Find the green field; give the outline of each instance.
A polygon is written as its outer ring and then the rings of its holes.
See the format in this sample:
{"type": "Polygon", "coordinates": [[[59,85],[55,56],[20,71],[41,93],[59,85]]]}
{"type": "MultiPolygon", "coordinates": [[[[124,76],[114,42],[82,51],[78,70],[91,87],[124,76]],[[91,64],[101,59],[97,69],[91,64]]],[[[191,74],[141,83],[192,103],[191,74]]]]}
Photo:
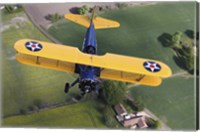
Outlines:
{"type": "MultiPolygon", "coordinates": [[[[46,37],[41,34],[32,24],[30,21],[19,24],[17,24],[18,28],[14,25],[9,28],[2,33],[2,62],[2,77],[3,75],[2,82],[3,100],[2,104],[3,108],[2,111],[4,116],[18,113],[20,109],[27,109],[28,106],[33,105],[34,100],[40,100],[47,105],[55,104],[58,103],[63,102],[70,99],[75,92],[77,93],[78,88],[75,88],[67,95],[63,92],[64,88],[65,82],[69,81],[70,82],[74,80],[74,76],[64,73],[30,66],[24,65],[20,63],[15,60],[15,51],[13,47],[14,43],[18,40],[24,38],[28,38],[46,41],[50,41],[46,37]]],[[[3,18],[6,17],[6,20],[12,19],[12,17],[22,14],[25,15],[21,12],[16,15],[8,16],[2,16],[3,18]]]]}
{"type": "MultiPolygon", "coordinates": [[[[37,28],[35,28],[31,22],[28,21],[20,24],[13,25],[2,33],[2,65],[2,89],[3,95],[2,100],[2,112],[3,116],[8,116],[12,117],[7,117],[2,120],[2,126],[17,127],[56,127],[81,128],[85,128],[106,127],[103,123],[100,108],[100,104],[95,102],[89,101],[85,103],[80,103],[72,105],[66,106],[31,114],[18,116],[12,116],[18,113],[22,109],[29,111],[28,107],[33,105],[36,100],[41,100],[45,105],[46,109],[51,108],[50,106],[71,100],[79,91],[77,87],[72,88],[67,96],[64,92],[64,86],[66,81],[72,82],[77,76],[51,70],[39,68],[21,64],[15,60],[15,51],[13,47],[14,43],[18,40],[24,38],[28,38],[46,41],[49,41],[44,35],[39,32],[37,28]]],[[[26,15],[22,12],[17,13],[9,15],[3,15],[4,22],[7,23],[12,19],[17,16],[22,16],[26,15]]]]}
{"type": "Polygon", "coordinates": [[[25,15],[23,11],[23,9],[18,10],[17,12],[10,14],[1,12],[1,22],[5,24],[5,23],[10,22],[11,19],[18,16],[24,16],[25,15]]]}
{"type": "Polygon", "coordinates": [[[181,77],[177,77],[166,79],[164,80],[162,85],[154,88],[150,88],[146,86],[142,86],[132,87],[130,91],[133,97],[141,97],[146,107],[149,109],[158,116],[161,120],[167,124],[172,128],[177,130],[194,129],[195,127],[195,122],[196,118],[195,111],[195,99],[194,82],[194,78],[190,76],[190,77],[187,78],[188,75],[185,75],[181,77]]]}
{"type": "MultiPolygon", "coordinates": [[[[194,24],[195,20],[195,2],[174,2],[172,3],[165,3],[145,6],[141,6],[106,12],[101,15],[107,18],[119,21],[121,24],[120,28],[116,29],[111,29],[97,30],[96,34],[97,36],[98,48],[99,54],[103,54],[107,52],[117,53],[121,54],[154,59],[162,61],[169,65],[174,73],[184,72],[183,71],[174,60],[174,52],[169,48],[164,47],[158,39],[163,33],[172,34],[178,31],[184,32],[189,29],[193,30],[196,28],[194,24]]],[[[195,129],[195,104],[194,77],[186,78],[178,76],[177,77],[166,79],[161,86],[154,88],[143,86],[138,86],[130,89],[130,92],[133,97],[141,96],[148,108],[172,129],[195,129]]],[[[83,39],[86,29],[80,26],[66,20],[63,20],[49,28],[49,33],[61,42],[67,45],[81,47],[83,39]]],[[[188,74],[184,75],[188,77],[188,74]]]]}
{"type": "MultiPolygon", "coordinates": [[[[159,60],[164,62],[170,66],[175,74],[184,71],[175,62],[173,58],[174,54],[172,50],[169,48],[164,47],[158,39],[161,34],[166,33],[172,34],[177,31],[185,31],[188,29],[194,30],[194,25],[195,17],[194,12],[195,2],[189,2],[174,3],[167,3],[129,8],[117,10],[112,10],[101,15],[107,18],[116,20],[121,23],[121,27],[117,29],[113,29],[97,30],[96,34],[97,36],[99,54],[103,54],[109,52],[159,60]]],[[[60,72],[23,65],[17,62],[14,57],[15,53],[13,46],[16,41],[21,38],[30,38],[45,41],[49,41],[32,25],[30,21],[19,25],[19,28],[13,26],[2,33],[3,75],[2,83],[3,85],[3,116],[18,113],[20,109],[27,109],[28,106],[32,105],[35,100],[40,99],[48,106],[62,102],[69,101],[78,91],[77,87],[72,89],[68,95],[64,94],[63,90],[65,82],[74,80],[75,76],[60,72]]],[[[186,77],[178,76],[173,78],[165,79],[162,85],[154,88],[143,86],[139,86],[130,88],[130,92],[133,97],[142,97],[146,106],[163,121],[173,129],[194,129],[195,116],[194,113],[194,79],[186,73],[186,77]]],[[[28,115],[8,117],[3,120],[3,126],[16,126],[37,127],[41,126],[46,127],[104,127],[101,113],[102,111],[98,106],[99,104],[95,102],[85,102],[62,107],[28,115]]],[[[66,20],[62,20],[49,28],[49,33],[64,44],[81,47],[86,30],[85,28],[70,22],[66,20]]],[[[9,21],[14,16],[3,16],[4,21],[9,21]]]]}
{"type": "Polygon", "coordinates": [[[100,105],[95,102],[90,101],[83,103],[79,103],[66,106],[60,107],[53,109],[27,115],[9,117],[4,120],[2,125],[5,126],[13,126],[17,127],[21,126],[26,127],[46,127],[51,128],[49,127],[58,128],[96,128],[96,127],[100,128],[104,128],[106,127],[102,122],[102,118],[103,118],[100,112],[99,113],[100,105]]]}

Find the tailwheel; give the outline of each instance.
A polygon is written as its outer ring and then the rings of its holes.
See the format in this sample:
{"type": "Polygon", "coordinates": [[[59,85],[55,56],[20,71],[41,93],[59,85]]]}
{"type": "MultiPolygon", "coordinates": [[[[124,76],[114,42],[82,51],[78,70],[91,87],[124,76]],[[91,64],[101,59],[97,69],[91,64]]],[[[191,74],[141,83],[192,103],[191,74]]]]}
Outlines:
{"type": "Polygon", "coordinates": [[[67,83],[66,82],[64,92],[67,93],[68,93],[70,86],[70,85],[71,84],[67,83]]]}

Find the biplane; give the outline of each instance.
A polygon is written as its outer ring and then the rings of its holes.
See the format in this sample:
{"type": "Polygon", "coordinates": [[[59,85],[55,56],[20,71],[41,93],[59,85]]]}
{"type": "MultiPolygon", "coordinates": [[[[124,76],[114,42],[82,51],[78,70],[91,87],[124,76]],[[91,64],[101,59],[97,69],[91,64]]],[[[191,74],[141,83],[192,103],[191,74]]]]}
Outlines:
{"type": "Polygon", "coordinates": [[[95,29],[116,28],[120,26],[118,22],[100,17],[94,15],[95,9],[93,9],[91,17],[82,15],[74,14],[68,14],[64,15],[65,18],[71,21],[88,28],[84,39],[83,46],[81,52],[77,47],[66,46],[61,44],[57,44],[35,40],[29,39],[25,39],[19,40],[15,43],[14,47],[17,52],[16,56],[16,60],[24,64],[47,68],[60,71],[79,74],[79,76],[74,82],[70,84],[66,82],[64,92],[67,93],[69,89],[78,84],[82,95],[89,92],[94,91],[98,92],[98,86],[101,82],[100,79],[107,79],[139,84],[144,85],[153,86],[157,86],[161,84],[163,78],[169,77],[172,73],[170,68],[165,64],[159,61],[148,59],[127,56],[108,53],[104,55],[97,55],[97,45],[95,33],[95,29]]]}

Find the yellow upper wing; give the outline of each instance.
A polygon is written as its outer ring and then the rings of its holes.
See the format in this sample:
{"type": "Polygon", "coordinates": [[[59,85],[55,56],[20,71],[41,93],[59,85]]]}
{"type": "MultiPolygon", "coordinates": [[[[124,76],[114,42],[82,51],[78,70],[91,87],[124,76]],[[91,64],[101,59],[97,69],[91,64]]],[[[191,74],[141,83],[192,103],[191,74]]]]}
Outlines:
{"type": "MultiPolygon", "coordinates": [[[[117,22],[112,20],[106,19],[100,17],[96,17],[93,21],[95,29],[111,28],[119,27],[121,25],[117,22]]],[[[90,18],[87,16],[82,15],[70,14],[65,14],[64,17],[69,20],[81,25],[87,28],[90,26],[90,18]]]]}
{"type": "MultiPolygon", "coordinates": [[[[75,72],[75,65],[76,64],[65,61],[60,60],[59,58],[53,57],[51,57],[57,54],[63,55],[59,52],[62,47],[61,45],[50,44],[47,42],[41,42],[33,40],[27,39],[22,39],[24,40],[20,40],[15,43],[14,47],[17,51],[16,58],[20,63],[36,66],[46,68],[56,70],[73,73],[75,72]],[[37,47],[33,46],[36,43],[38,43],[43,46],[41,47],[37,47]],[[54,47],[58,47],[53,51],[51,51],[52,47],[53,49],[54,47]],[[29,45],[33,43],[32,47],[29,45]],[[51,52],[44,52],[46,51],[50,50],[49,51],[51,52]],[[33,50],[32,52],[31,47],[33,50]],[[52,45],[53,47],[50,46],[52,45]],[[38,51],[36,50],[39,49],[38,51]],[[48,54],[47,56],[45,55],[48,54]],[[35,50],[34,48],[35,47],[35,50]]],[[[64,55],[66,55],[65,53],[64,55]]]]}
{"type": "MultiPolygon", "coordinates": [[[[152,82],[152,85],[160,85],[161,81],[160,77],[168,77],[171,75],[171,71],[169,67],[163,63],[158,61],[133,57],[126,56],[113,54],[108,53],[102,56],[87,54],[81,52],[78,48],[67,46],[40,41],[28,39],[24,39],[16,42],[14,47],[18,53],[17,56],[17,60],[23,63],[29,64],[42,67],[50,68],[58,70],[70,72],[74,72],[74,68],[75,64],[81,64],[93,66],[98,67],[102,69],[100,76],[102,78],[132,82],[134,82],[148,85],[148,84],[152,82]],[[159,65],[159,71],[154,72],[147,68],[143,65],[148,62],[153,62],[159,65]],[[38,51],[32,51],[30,45],[32,43],[36,43],[41,45],[38,51]]],[[[33,45],[33,49],[35,49],[34,47],[33,45]]]]}

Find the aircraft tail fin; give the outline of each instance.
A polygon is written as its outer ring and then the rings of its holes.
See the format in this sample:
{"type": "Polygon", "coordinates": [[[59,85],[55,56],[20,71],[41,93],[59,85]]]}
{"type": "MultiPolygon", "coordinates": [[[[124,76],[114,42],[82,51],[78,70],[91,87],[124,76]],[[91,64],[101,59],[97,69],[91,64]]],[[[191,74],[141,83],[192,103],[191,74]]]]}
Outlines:
{"type": "Polygon", "coordinates": [[[95,13],[96,5],[93,9],[91,19],[89,16],[74,14],[65,14],[64,17],[69,20],[85,27],[88,28],[92,22],[94,25],[95,29],[113,28],[116,28],[120,26],[120,23],[119,23],[115,21],[99,17],[97,17],[96,18],[95,13]]]}

